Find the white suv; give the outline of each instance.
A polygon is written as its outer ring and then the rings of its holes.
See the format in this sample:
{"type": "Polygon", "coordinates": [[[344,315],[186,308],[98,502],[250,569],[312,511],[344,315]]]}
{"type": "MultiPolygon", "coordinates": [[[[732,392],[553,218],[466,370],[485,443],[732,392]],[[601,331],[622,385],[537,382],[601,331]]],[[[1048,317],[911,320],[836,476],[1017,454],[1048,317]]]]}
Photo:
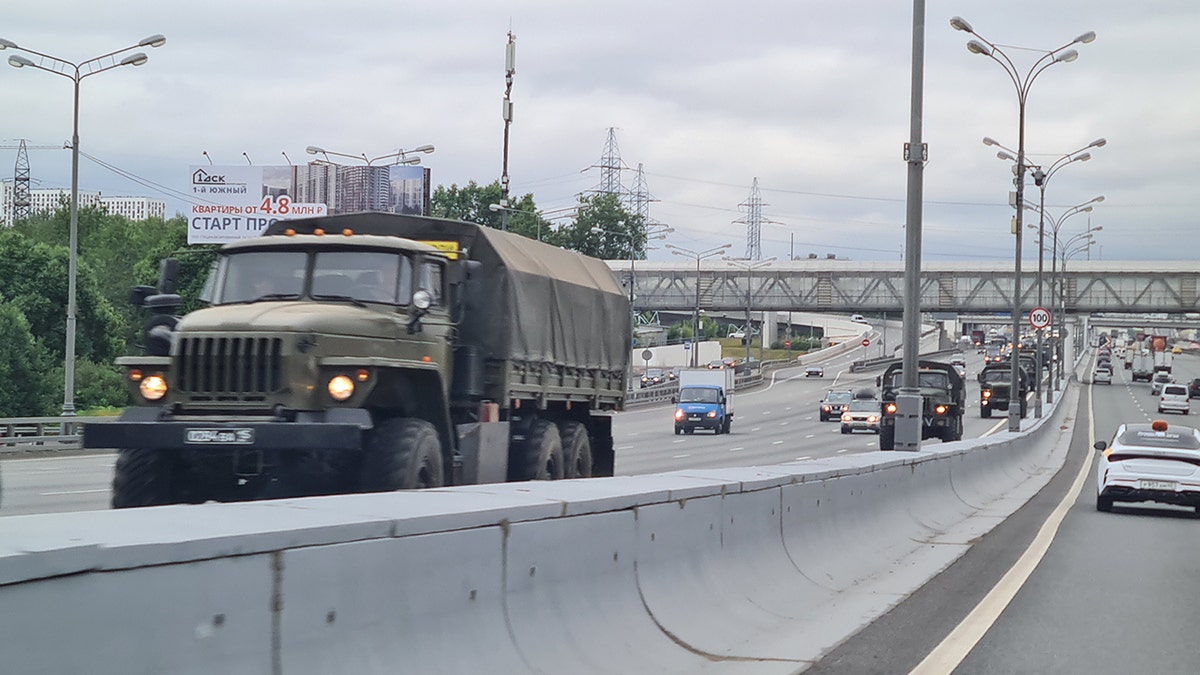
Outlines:
{"type": "Polygon", "coordinates": [[[1180,384],[1169,383],[1163,385],[1158,405],[1158,412],[1161,413],[1169,411],[1180,412],[1183,414],[1190,414],[1190,405],[1187,385],[1180,384]]]}
{"type": "Polygon", "coordinates": [[[1160,395],[1165,384],[1174,383],[1174,379],[1168,372],[1162,371],[1158,371],[1153,376],[1151,380],[1151,395],[1156,396],[1160,395]]]}
{"type": "Polygon", "coordinates": [[[1092,381],[1095,384],[1103,383],[1111,385],[1113,372],[1109,366],[1103,364],[1098,366],[1093,373],[1092,381]]]}

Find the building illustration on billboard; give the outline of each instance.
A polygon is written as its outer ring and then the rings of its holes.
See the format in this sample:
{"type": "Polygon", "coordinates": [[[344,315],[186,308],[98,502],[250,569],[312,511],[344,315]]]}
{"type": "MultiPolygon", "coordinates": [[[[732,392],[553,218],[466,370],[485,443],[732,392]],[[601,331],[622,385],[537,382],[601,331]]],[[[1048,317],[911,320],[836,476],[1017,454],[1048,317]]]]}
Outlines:
{"type": "Polygon", "coordinates": [[[264,166],[191,166],[190,178],[192,202],[188,233],[188,244],[215,244],[258,235],[271,223],[277,220],[368,211],[428,215],[430,202],[429,169],[417,166],[340,165],[328,162],[313,162],[304,165],[264,166]]]}

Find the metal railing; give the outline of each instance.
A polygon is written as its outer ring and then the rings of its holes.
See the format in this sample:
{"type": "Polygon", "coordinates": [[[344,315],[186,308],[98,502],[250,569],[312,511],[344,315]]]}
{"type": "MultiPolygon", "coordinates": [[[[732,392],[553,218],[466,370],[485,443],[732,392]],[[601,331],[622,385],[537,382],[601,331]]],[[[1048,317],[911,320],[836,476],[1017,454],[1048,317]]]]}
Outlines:
{"type": "Polygon", "coordinates": [[[77,449],[81,447],[82,429],[88,418],[73,416],[63,417],[32,417],[0,418],[0,455],[22,452],[77,449]]]}

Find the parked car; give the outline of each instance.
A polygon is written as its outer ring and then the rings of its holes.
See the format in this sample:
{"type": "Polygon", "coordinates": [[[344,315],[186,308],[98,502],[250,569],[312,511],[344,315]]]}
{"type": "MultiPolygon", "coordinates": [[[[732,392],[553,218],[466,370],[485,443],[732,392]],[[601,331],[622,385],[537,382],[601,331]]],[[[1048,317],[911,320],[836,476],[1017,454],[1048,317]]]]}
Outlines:
{"type": "Polygon", "coordinates": [[[1119,426],[1111,442],[1097,441],[1094,447],[1098,450],[1096,509],[1105,512],[1111,511],[1115,502],[1157,502],[1192,507],[1200,516],[1200,433],[1195,428],[1179,425],[1170,425],[1164,420],[1156,420],[1150,424],[1123,424],[1119,426]]]}
{"type": "Polygon", "coordinates": [[[1170,411],[1179,412],[1183,414],[1190,414],[1190,405],[1187,385],[1180,384],[1169,383],[1163,385],[1158,404],[1158,412],[1162,413],[1170,411]]]}
{"type": "Polygon", "coordinates": [[[805,377],[816,377],[820,378],[824,376],[824,371],[822,366],[816,365],[811,365],[806,367],[805,372],[805,377]]]}
{"type": "Polygon", "coordinates": [[[833,420],[839,420],[843,411],[847,405],[853,398],[853,393],[848,390],[834,391],[830,390],[820,402],[819,414],[822,422],[833,420]]]}

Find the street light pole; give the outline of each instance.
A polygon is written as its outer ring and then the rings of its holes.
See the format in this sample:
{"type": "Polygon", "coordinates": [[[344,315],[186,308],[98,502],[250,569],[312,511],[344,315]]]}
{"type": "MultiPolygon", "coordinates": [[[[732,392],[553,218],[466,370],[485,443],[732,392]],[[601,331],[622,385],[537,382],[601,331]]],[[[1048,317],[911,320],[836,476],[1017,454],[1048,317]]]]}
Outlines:
{"type": "MultiPolygon", "coordinates": [[[[1081,35],[1065,45],[1047,52],[1033,63],[1027,72],[1022,74],[1007,54],[995,44],[976,33],[968,22],[957,16],[949,20],[952,28],[972,34],[978,39],[968,40],[967,47],[970,52],[989,57],[1002,67],[1016,88],[1018,99],[1018,140],[1016,186],[1015,249],[1012,324],[1014,345],[1019,343],[1021,331],[1022,306],[1021,269],[1025,159],[1025,112],[1029,91],[1037,76],[1056,63],[1073,61],[1078,58],[1078,51],[1066,48],[1077,43],[1089,43],[1095,39],[1095,33],[1090,31],[1081,35]]],[[[1020,406],[1010,406],[1008,413],[1008,430],[1015,433],[1020,430],[1020,406]]],[[[1019,392],[1019,372],[1017,355],[1013,354],[1010,391],[1019,392]]]]}
{"type": "Polygon", "coordinates": [[[76,348],[78,233],[79,113],[80,83],[82,79],[123,65],[141,66],[149,60],[144,52],[134,53],[118,61],[114,56],[142,47],[156,48],[165,44],[166,38],[158,33],[143,39],[136,44],[90,59],[76,63],[20,46],[13,42],[0,38],[0,49],[14,49],[39,57],[36,62],[17,54],[8,58],[9,64],[17,68],[30,67],[66,77],[73,82],[73,115],[71,189],[69,237],[68,302],[66,325],[64,393],[62,416],[75,416],[74,391],[76,348]]]}
{"type": "Polygon", "coordinates": [[[676,255],[694,258],[697,264],[695,307],[693,324],[692,367],[698,367],[698,358],[700,327],[700,285],[701,263],[703,259],[719,255],[730,248],[733,244],[725,244],[721,246],[698,252],[673,245],[668,243],[664,246],[676,255]]]}
{"type": "Polygon", "coordinates": [[[368,166],[373,166],[374,162],[390,158],[395,158],[390,163],[380,166],[405,165],[415,165],[421,162],[421,157],[408,157],[408,155],[418,153],[432,153],[436,148],[432,145],[422,145],[410,150],[398,149],[394,152],[370,158],[364,153],[356,155],[326,150],[320,146],[306,146],[306,153],[311,155],[322,154],[332,165],[337,163],[328,159],[330,155],[363,161],[368,166]]]}
{"type": "MultiPolygon", "coordinates": [[[[751,321],[751,294],[752,272],[757,269],[766,267],[777,259],[774,257],[764,260],[747,262],[726,256],[724,260],[731,263],[747,272],[746,305],[746,325],[744,333],[746,356],[746,362],[750,363],[752,338],[751,321]]],[[[763,338],[760,338],[760,360],[761,358],[761,342],[763,338]]],[[[765,331],[759,331],[765,338],[765,331]]]]}

